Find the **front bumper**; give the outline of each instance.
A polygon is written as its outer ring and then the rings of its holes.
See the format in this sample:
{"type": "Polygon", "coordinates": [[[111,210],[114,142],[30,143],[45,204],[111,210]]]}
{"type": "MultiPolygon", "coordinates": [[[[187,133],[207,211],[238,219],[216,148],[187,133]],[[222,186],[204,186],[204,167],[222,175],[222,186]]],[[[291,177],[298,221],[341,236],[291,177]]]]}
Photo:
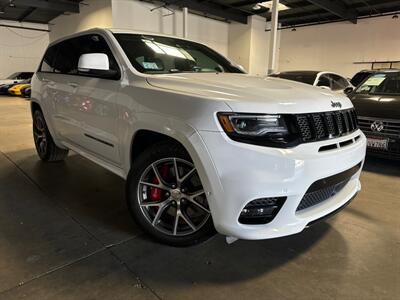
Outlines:
{"type": "Polygon", "coordinates": [[[222,234],[242,239],[261,239],[272,238],[294,234],[302,231],[308,224],[329,214],[347,203],[361,188],[359,180],[361,168],[337,194],[323,202],[303,210],[295,212],[307,190],[315,181],[331,176],[349,169],[364,161],[366,149],[366,138],[359,129],[353,133],[343,137],[328,141],[303,144],[291,149],[280,149],[251,145],[232,141],[222,132],[201,132],[195,148],[202,164],[200,175],[207,183],[205,187],[208,193],[208,199],[215,227],[222,234]],[[238,220],[242,209],[252,200],[268,197],[288,197],[276,217],[269,223],[262,225],[251,225],[241,224],[238,220]],[[320,152],[320,147],[335,143],[341,143],[353,138],[353,143],[340,148],[328,151],[320,152]]]}

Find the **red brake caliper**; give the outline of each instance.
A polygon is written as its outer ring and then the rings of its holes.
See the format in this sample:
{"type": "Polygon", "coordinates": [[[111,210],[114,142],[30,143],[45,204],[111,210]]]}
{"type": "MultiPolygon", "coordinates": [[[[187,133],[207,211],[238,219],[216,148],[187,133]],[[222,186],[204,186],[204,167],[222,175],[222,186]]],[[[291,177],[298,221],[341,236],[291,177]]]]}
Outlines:
{"type": "MultiPolygon", "coordinates": [[[[151,187],[150,190],[150,195],[151,201],[160,201],[162,198],[163,194],[163,190],[159,188],[151,187]]],[[[162,165],[159,171],[161,177],[165,178],[168,174],[169,169],[168,165],[164,164],[165,165],[162,165]]],[[[152,180],[152,183],[157,184],[159,184],[159,180],[158,182],[157,176],[154,176],[152,180]]]]}

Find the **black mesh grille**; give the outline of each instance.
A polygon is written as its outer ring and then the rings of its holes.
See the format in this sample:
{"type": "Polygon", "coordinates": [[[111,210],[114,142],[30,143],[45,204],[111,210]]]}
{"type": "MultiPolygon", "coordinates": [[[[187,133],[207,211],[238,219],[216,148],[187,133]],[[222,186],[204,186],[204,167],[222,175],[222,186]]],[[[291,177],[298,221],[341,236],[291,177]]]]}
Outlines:
{"type": "Polygon", "coordinates": [[[339,111],[296,115],[295,117],[298,129],[300,133],[303,142],[317,141],[342,136],[353,132],[358,129],[356,115],[354,109],[350,109],[339,111]]]}
{"type": "Polygon", "coordinates": [[[297,209],[297,211],[299,211],[315,205],[324,201],[332,197],[340,191],[347,184],[349,180],[347,180],[340,183],[312,192],[308,193],[304,196],[297,209]]]}
{"type": "Polygon", "coordinates": [[[310,124],[309,124],[307,116],[298,116],[297,119],[297,123],[299,127],[300,132],[303,139],[305,141],[311,140],[312,137],[311,128],[310,124]]]}
{"type": "Polygon", "coordinates": [[[332,197],[344,188],[351,178],[361,167],[361,162],[359,164],[345,171],[340,173],[317,181],[312,184],[309,188],[298,206],[296,212],[313,206],[317,204],[327,200],[332,197]]]}

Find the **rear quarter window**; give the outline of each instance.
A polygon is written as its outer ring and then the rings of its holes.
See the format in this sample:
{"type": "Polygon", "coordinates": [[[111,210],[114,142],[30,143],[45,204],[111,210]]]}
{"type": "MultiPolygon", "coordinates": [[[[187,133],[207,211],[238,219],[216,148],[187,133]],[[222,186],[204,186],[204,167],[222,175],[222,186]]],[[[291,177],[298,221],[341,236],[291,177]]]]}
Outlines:
{"type": "Polygon", "coordinates": [[[52,46],[47,49],[41,64],[39,71],[44,72],[53,72],[54,70],[54,66],[55,58],[57,50],[57,45],[53,46],[52,46]]]}

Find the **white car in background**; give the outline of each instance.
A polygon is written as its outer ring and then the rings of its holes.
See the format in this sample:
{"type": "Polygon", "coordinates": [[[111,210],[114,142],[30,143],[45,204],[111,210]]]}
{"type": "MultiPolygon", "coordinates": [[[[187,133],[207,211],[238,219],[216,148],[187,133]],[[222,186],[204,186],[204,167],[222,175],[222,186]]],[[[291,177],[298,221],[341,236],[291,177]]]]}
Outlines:
{"type": "Polygon", "coordinates": [[[290,80],[296,81],[311,85],[332,91],[336,93],[343,94],[347,95],[353,91],[354,87],[347,78],[336,73],[324,71],[307,71],[304,70],[300,71],[290,71],[280,72],[269,76],[290,80]]]}
{"type": "Polygon", "coordinates": [[[0,85],[7,84],[19,83],[26,80],[31,78],[32,77],[34,73],[32,72],[17,72],[12,74],[5,79],[0,79],[0,85]]]}
{"type": "Polygon", "coordinates": [[[188,40],[155,34],[109,29],[93,29],[56,41],[49,46],[38,70],[32,80],[32,100],[33,132],[37,153],[43,161],[58,161],[66,158],[69,148],[125,179],[127,202],[134,218],[143,230],[161,242],[177,246],[191,245],[207,239],[217,231],[233,239],[268,239],[298,233],[314,222],[332,214],[347,205],[360,189],[359,178],[366,152],[366,138],[357,126],[353,104],[345,97],[298,83],[271,78],[254,77],[243,73],[240,68],[207,46],[188,40]]]}

